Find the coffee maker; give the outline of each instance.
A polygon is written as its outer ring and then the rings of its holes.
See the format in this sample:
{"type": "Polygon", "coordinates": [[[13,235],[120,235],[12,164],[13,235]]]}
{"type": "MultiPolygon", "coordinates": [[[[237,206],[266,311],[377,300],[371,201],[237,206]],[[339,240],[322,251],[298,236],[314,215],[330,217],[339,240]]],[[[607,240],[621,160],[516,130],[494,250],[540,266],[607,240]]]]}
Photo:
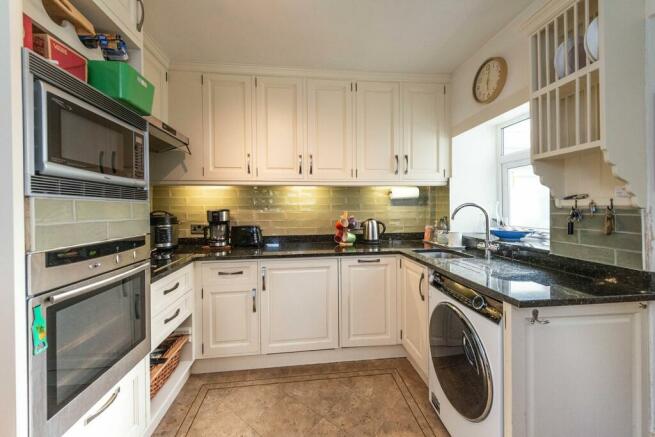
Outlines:
{"type": "Polygon", "coordinates": [[[223,248],[228,248],[230,244],[230,226],[229,209],[220,209],[222,210],[207,211],[207,216],[208,226],[204,229],[206,241],[210,247],[223,248]]]}

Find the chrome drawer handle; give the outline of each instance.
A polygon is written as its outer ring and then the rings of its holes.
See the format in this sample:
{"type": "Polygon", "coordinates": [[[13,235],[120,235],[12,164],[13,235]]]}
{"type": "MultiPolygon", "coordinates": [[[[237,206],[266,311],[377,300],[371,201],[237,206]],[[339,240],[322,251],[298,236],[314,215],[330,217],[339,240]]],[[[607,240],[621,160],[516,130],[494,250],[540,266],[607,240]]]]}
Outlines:
{"type": "Polygon", "coordinates": [[[396,155],[394,155],[395,161],[395,169],[394,174],[397,175],[399,174],[399,157],[396,153],[396,155]]]}
{"type": "Polygon", "coordinates": [[[404,174],[407,175],[408,173],[409,166],[408,155],[406,155],[408,154],[404,155],[405,163],[405,169],[404,174]]]}
{"type": "Polygon", "coordinates": [[[84,422],[85,426],[87,425],[99,416],[112,405],[118,396],[120,392],[120,387],[117,387],[117,388],[104,405],[101,406],[99,410],[95,413],[87,417],[84,422]]]}
{"type": "Polygon", "coordinates": [[[533,308],[532,313],[532,317],[529,321],[530,325],[541,324],[539,325],[549,324],[550,322],[549,320],[539,319],[539,310],[533,308]]]}
{"type": "Polygon", "coordinates": [[[177,283],[172,287],[168,289],[163,291],[163,295],[166,295],[176,290],[179,286],[180,285],[179,282],[175,282],[177,283]]]}
{"type": "Polygon", "coordinates": [[[177,317],[180,313],[180,308],[178,308],[172,316],[168,318],[164,319],[164,324],[166,324],[168,323],[177,317]]]}
{"type": "Polygon", "coordinates": [[[239,275],[243,275],[244,272],[243,271],[227,272],[219,271],[218,274],[220,276],[230,276],[239,275]]]}
{"type": "Polygon", "coordinates": [[[252,291],[252,312],[255,313],[257,312],[256,299],[256,288],[253,288],[252,291]]]}
{"type": "Polygon", "coordinates": [[[381,259],[377,258],[379,259],[358,259],[358,263],[377,263],[381,262],[381,259]]]}

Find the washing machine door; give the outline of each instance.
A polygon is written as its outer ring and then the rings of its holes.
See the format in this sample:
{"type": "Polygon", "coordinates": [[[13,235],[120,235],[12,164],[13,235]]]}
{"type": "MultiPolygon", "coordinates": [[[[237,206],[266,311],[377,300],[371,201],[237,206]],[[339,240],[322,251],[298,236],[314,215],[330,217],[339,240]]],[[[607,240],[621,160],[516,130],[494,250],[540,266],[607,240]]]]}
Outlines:
{"type": "Polygon", "coordinates": [[[488,415],[491,408],[493,396],[493,387],[488,359],[480,339],[471,323],[460,309],[448,302],[442,302],[436,306],[431,316],[430,325],[430,342],[431,358],[438,381],[445,395],[454,408],[464,417],[470,421],[477,422],[481,421],[488,415]]]}

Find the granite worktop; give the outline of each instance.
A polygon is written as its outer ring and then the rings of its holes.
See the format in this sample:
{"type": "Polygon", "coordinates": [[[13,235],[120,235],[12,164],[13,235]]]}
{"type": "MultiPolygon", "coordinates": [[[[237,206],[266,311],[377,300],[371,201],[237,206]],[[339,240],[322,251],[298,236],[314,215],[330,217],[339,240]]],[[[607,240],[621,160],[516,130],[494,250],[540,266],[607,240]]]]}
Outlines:
{"type": "Polygon", "coordinates": [[[380,255],[402,255],[487,296],[520,307],[553,306],[655,300],[655,288],[652,274],[648,273],[597,264],[512,248],[502,250],[488,259],[477,248],[454,251],[455,257],[437,260],[427,254],[436,248],[419,240],[386,240],[375,246],[360,244],[344,248],[327,241],[291,241],[274,242],[262,248],[237,248],[224,252],[218,252],[196,244],[183,244],[176,250],[178,260],[169,266],[154,271],[150,280],[154,282],[194,261],[209,261],[309,257],[380,255]]]}

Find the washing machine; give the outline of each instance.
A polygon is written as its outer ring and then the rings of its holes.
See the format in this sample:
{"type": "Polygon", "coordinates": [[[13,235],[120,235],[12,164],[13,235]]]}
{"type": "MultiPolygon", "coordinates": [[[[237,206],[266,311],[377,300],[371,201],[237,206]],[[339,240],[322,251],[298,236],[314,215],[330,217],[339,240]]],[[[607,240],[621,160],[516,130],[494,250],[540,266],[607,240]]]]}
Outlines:
{"type": "Polygon", "coordinates": [[[436,272],[432,272],[429,294],[429,338],[430,346],[429,391],[430,401],[451,436],[456,437],[503,437],[503,322],[502,303],[482,295],[475,291],[436,272]]]}

